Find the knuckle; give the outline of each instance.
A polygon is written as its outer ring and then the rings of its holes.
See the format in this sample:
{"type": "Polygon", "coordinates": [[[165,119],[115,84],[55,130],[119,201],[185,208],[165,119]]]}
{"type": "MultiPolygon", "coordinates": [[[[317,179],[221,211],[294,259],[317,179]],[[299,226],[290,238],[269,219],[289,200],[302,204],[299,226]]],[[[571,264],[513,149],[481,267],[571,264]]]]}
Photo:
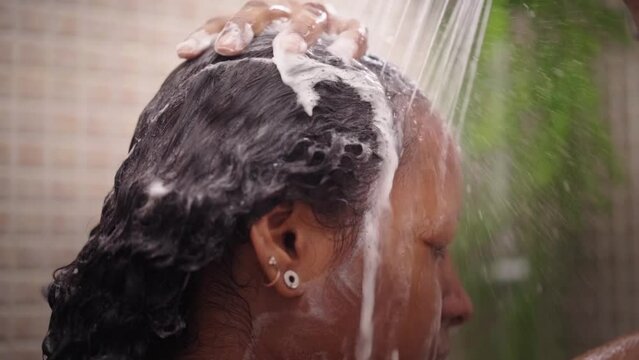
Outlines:
{"type": "Polygon", "coordinates": [[[266,1],[254,0],[250,0],[252,1],[247,1],[244,6],[246,8],[264,7],[268,7],[269,6],[267,2],[266,1]]]}
{"type": "Polygon", "coordinates": [[[271,18],[286,17],[290,17],[292,13],[291,9],[285,6],[274,4],[276,5],[271,5],[269,8],[269,12],[271,16],[271,18]]]}
{"type": "Polygon", "coordinates": [[[223,16],[215,16],[217,17],[213,17],[206,21],[206,25],[222,23],[226,22],[228,18],[223,16]]]}
{"type": "Polygon", "coordinates": [[[328,16],[327,12],[323,10],[323,7],[317,7],[315,3],[305,3],[301,10],[294,16],[295,20],[310,26],[314,26],[318,25],[323,26],[328,23],[328,16]]]}
{"type": "Polygon", "coordinates": [[[318,17],[323,17],[328,15],[328,11],[324,5],[316,2],[308,2],[303,5],[304,9],[314,15],[318,17]]]}
{"type": "Polygon", "coordinates": [[[353,29],[357,29],[361,27],[362,27],[360,23],[357,19],[348,19],[346,22],[346,27],[353,29]]]}
{"type": "Polygon", "coordinates": [[[356,29],[356,30],[359,34],[359,35],[365,39],[369,38],[368,37],[369,32],[368,27],[364,26],[361,26],[356,29]]]}

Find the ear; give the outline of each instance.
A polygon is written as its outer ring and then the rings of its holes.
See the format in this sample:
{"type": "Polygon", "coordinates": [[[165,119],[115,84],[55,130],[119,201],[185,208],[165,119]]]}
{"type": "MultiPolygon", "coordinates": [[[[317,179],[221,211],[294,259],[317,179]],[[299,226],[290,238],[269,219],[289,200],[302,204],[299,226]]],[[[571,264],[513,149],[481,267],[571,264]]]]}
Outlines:
{"type": "Polygon", "coordinates": [[[309,206],[300,202],[292,202],[279,205],[263,216],[251,226],[250,233],[251,241],[264,276],[264,283],[271,285],[277,292],[286,297],[294,297],[302,295],[306,283],[323,275],[327,269],[334,250],[332,231],[319,223],[309,206]],[[284,276],[289,269],[298,275],[299,285],[296,289],[287,286],[284,276]],[[275,259],[274,263],[270,261],[271,257],[275,259]]]}

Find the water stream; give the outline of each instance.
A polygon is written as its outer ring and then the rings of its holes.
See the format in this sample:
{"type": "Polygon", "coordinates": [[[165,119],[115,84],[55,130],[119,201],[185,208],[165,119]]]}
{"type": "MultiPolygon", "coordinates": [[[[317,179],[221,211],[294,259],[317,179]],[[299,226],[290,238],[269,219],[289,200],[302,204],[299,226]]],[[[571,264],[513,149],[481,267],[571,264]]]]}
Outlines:
{"type": "MultiPolygon", "coordinates": [[[[477,63],[491,6],[491,0],[361,0],[337,5],[337,9],[344,15],[358,19],[370,25],[370,52],[398,65],[404,74],[414,81],[431,103],[430,111],[446,122],[450,132],[460,133],[477,67],[477,63]]],[[[376,283],[380,261],[380,219],[388,217],[390,212],[389,199],[398,162],[398,150],[396,145],[402,141],[393,128],[392,115],[387,105],[383,89],[377,88],[364,78],[356,81],[334,69],[325,69],[319,64],[302,56],[288,56],[276,39],[274,46],[274,61],[282,76],[283,81],[297,92],[299,102],[310,116],[318,98],[313,89],[314,84],[325,79],[340,79],[357,89],[363,99],[371,102],[375,115],[374,123],[381,135],[380,152],[384,160],[379,180],[374,188],[373,206],[365,217],[360,246],[363,251],[362,301],[359,333],[356,349],[356,359],[369,360],[373,354],[375,329],[373,323],[376,283]]],[[[406,106],[410,108],[416,93],[406,106]]],[[[444,151],[442,164],[446,156],[444,151]]]]}
{"type": "MultiPolygon", "coordinates": [[[[398,65],[406,75],[417,83],[419,88],[431,102],[431,110],[444,120],[458,136],[463,126],[475,76],[481,48],[492,3],[491,0],[362,0],[338,5],[338,9],[346,15],[361,19],[366,24],[370,24],[370,51],[398,65]]],[[[359,335],[356,354],[358,360],[368,360],[372,353],[374,336],[373,313],[376,279],[379,262],[379,240],[373,234],[378,234],[377,223],[369,221],[364,232],[369,238],[365,239],[367,244],[362,289],[363,296],[359,335]]],[[[377,198],[377,206],[372,210],[374,218],[384,211],[388,211],[388,192],[377,198]]],[[[392,182],[393,174],[382,174],[388,178],[379,180],[383,183],[392,182]]]]}

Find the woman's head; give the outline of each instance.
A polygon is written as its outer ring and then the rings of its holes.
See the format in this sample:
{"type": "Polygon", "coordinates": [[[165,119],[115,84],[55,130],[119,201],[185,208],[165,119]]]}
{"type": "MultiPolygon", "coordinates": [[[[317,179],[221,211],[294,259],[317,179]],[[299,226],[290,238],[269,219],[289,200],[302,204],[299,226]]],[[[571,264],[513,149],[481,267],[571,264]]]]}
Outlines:
{"type": "MultiPolygon", "coordinates": [[[[258,358],[295,358],[352,356],[362,341],[361,324],[366,238],[361,236],[366,214],[375,206],[372,193],[385,160],[373,105],[345,81],[322,81],[313,88],[320,98],[310,117],[298,103],[297,94],[283,82],[272,58],[271,35],[259,37],[241,57],[228,59],[210,52],[196,60],[182,64],[169,77],[141,115],[128,156],[116,174],[114,187],[105,200],[101,219],[75,261],[57,272],[48,296],[53,312],[43,350],[51,358],[154,358],[172,356],[191,358],[243,356],[254,352],[258,358]],[[300,287],[290,288],[282,278],[287,269],[299,275],[300,287]]],[[[402,358],[433,351],[439,329],[467,317],[469,304],[440,248],[452,239],[459,199],[457,154],[441,124],[429,115],[425,101],[420,98],[408,107],[413,90],[395,70],[371,58],[362,60],[365,67],[345,66],[319,45],[313,49],[313,59],[357,76],[375,75],[384,87],[399,132],[404,134],[402,157],[390,197],[392,210],[379,222],[380,258],[374,286],[372,353],[398,353],[402,358]]]]}

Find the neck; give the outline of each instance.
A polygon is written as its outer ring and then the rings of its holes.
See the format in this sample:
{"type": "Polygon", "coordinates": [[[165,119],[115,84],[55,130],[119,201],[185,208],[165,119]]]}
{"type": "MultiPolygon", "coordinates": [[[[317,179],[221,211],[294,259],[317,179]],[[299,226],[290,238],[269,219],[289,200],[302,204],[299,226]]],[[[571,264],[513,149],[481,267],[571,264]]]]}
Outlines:
{"type": "MultiPolygon", "coordinates": [[[[253,317],[262,313],[263,307],[258,299],[265,296],[261,293],[265,288],[261,287],[254,279],[260,279],[258,261],[247,261],[243,258],[241,274],[230,266],[218,264],[212,264],[203,269],[194,284],[191,307],[193,311],[188,320],[192,341],[188,347],[177,359],[184,360],[209,360],[213,359],[248,360],[255,359],[255,337],[253,325],[253,317]]],[[[237,263],[237,257],[244,257],[249,255],[239,250],[233,262],[237,263]]],[[[260,358],[264,358],[263,353],[264,349],[260,349],[260,358]]]]}

